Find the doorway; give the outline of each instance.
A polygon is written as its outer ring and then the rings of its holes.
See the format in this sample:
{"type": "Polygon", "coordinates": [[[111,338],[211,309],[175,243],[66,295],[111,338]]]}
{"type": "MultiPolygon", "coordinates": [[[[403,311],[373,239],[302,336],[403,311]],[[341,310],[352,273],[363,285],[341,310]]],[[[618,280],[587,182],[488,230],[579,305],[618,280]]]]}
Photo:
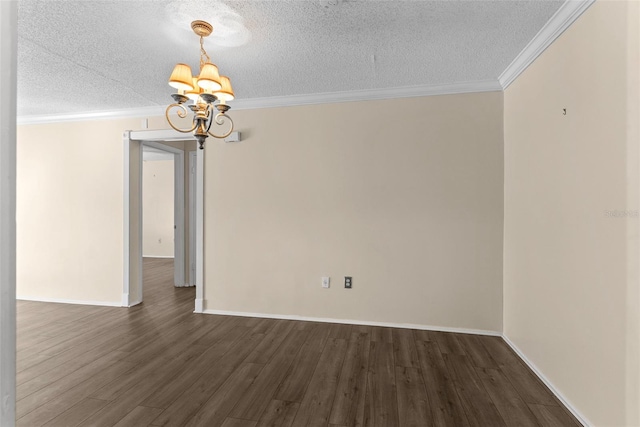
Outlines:
{"type": "MultiPolygon", "coordinates": [[[[187,135],[168,130],[164,131],[128,131],[123,134],[124,150],[124,191],[124,249],[123,306],[132,306],[143,302],[143,270],[144,236],[143,215],[143,172],[145,151],[155,152],[160,156],[171,155],[174,159],[174,257],[175,263],[173,284],[178,287],[196,286],[195,312],[202,312],[202,288],[203,270],[202,261],[203,243],[202,239],[203,215],[203,199],[202,153],[198,150],[192,154],[177,147],[186,143],[190,144],[194,141],[187,135]]],[[[161,237],[153,237],[158,244],[161,237]]]]}
{"type": "Polygon", "coordinates": [[[177,175],[176,164],[179,160],[179,154],[169,150],[168,146],[143,143],[142,150],[142,203],[143,299],[149,302],[150,295],[156,297],[160,294],[157,290],[162,290],[168,286],[183,287],[185,283],[178,273],[179,263],[182,255],[179,246],[180,238],[177,227],[177,208],[181,202],[176,180],[177,175]],[[150,293],[151,288],[156,290],[150,293]]]}

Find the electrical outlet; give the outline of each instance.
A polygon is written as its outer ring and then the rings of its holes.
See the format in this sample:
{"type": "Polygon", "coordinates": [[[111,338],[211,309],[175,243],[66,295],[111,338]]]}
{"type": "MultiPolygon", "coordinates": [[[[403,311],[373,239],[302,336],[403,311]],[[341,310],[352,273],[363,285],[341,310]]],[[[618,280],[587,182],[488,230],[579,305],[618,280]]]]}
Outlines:
{"type": "Polygon", "coordinates": [[[352,287],[352,277],[348,276],[345,276],[344,288],[345,287],[347,289],[351,289],[352,287]]]}
{"type": "Polygon", "coordinates": [[[329,288],[330,286],[330,277],[322,277],[321,279],[322,287],[325,288],[329,288]]]}

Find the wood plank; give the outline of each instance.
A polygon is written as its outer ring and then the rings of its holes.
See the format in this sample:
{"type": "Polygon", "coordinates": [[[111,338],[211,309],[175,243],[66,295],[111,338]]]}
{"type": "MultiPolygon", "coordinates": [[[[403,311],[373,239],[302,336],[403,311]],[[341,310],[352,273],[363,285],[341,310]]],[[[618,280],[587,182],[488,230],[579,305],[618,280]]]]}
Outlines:
{"type": "Polygon", "coordinates": [[[483,336],[481,340],[482,344],[499,366],[510,364],[520,365],[520,359],[516,354],[501,337],[489,336],[483,336]]]}
{"type": "Polygon", "coordinates": [[[256,421],[247,420],[235,418],[227,418],[221,427],[255,427],[257,423],[256,421]]]}
{"type": "Polygon", "coordinates": [[[126,374],[134,370],[135,366],[126,362],[119,361],[104,369],[95,371],[89,376],[85,378],[83,382],[67,391],[61,393],[44,403],[29,411],[19,401],[17,406],[21,413],[26,413],[17,420],[17,426],[31,427],[44,424],[71,408],[84,399],[94,391],[110,381],[115,377],[121,374],[126,374]]]}
{"type": "Polygon", "coordinates": [[[433,333],[435,332],[428,330],[413,330],[414,337],[415,341],[424,341],[429,342],[433,340],[434,340],[433,333]]]}
{"type": "Polygon", "coordinates": [[[558,406],[554,406],[535,404],[527,404],[542,427],[581,427],[581,424],[564,408],[558,406]]]}
{"type": "Polygon", "coordinates": [[[530,369],[522,362],[518,364],[509,364],[501,366],[500,370],[508,378],[510,382],[525,402],[528,403],[557,406],[559,402],[550,391],[530,369]]]}
{"type": "Polygon", "coordinates": [[[301,402],[313,374],[315,370],[328,337],[332,326],[325,324],[320,325],[316,325],[303,344],[276,392],[274,399],[292,402],[301,402]]]}
{"type": "Polygon", "coordinates": [[[428,400],[423,379],[419,370],[414,368],[396,366],[395,371],[397,391],[399,421],[399,425],[405,427],[418,427],[431,425],[432,421],[428,400]]]}
{"type": "Polygon", "coordinates": [[[371,329],[371,341],[389,343],[393,343],[393,328],[382,327],[373,326],[371,329]]]}
{"type": "Polygon", "coordinates": [[[300,405],[293,423],[296,426],[326,426],[331,412],[331,408],[335,395],[347,345],[345,340],[331,338],[328,341],[318,363],[318,366],[312,378],[303,400],[300,405]]]}
{"type": "Polygon", "coordinates": [[[149,381],[150,377],[157,377],[159,372],[163,378],[173,374],[166,368],[171,367],[177,367],[189,363],[206,349],[201,346],[193,346],[185,349],[181,354],[170,356],[165,355],[152,359],[152,362],[143,365],[132,374],[116,378],[108,384],[95,392],[90,396],[99,399],[113,401],[127,392],[134,387],[138,388],[142,382],[149,381]]]}
{"type": "Polygon", "coordinates": [[[294,329],[289,333],[272,359],[265,367],[253,383],[249,388],[242,401],[238,403],[231,413],[231,418],[237,418],[258,421],[265,410],[271,401],[279,385],[284,378],[304,341],[307,334],[305,329],[311,325],[307,324],[294,329]]]}
{"type": "Polygon", "coordinates": [[[497,410],[493,402],[487,393],[472,365],[468,357],[463,355],[449,354],[442,354],[454,382],[456,389],[466,413],[470,425],[480,427],[491,426],[496,427],[505,425],[504,421],[497,410]]]}
{"type": "Polygon", "coordinates": [[[222,424],[238,401],[242,398],[246,390],[265,366],[261,364],[245,363],[231,374],[225,382],[188,422],[185,426],[218,425],[222,424]]]}
{"type": "Polygon", "coordinates": [[[76,426],[89,417],[101,409],[110,402],[107,401],[89,398],[86,398],[43,425],[45,427],[65,427],[76,426]]]}
{"type": "Polygon", "coordinates": [[[343,365],[330,418],[331,424],[356,425],[362,425],[364,417],[364,409],[368,367],[370,344],[370,339],[369,334],[353,332],[349,340],[343,365]]]}
{"type": "Polygon", "coordinates": [[[398,412],[396,392],[395,371],[393,356],[393,343],[381,341],[372,341],[370,344],[369,367],[367,377],[367,385],[365,401],[364,422],[364,426],[385,427],[393,427],[398,426],[398,412]]]}
{"type": "Polygon", "coordinates": [[[272,400],[262,415],[257,427],[293,427],[293,422],[300,404],[296,402],[289,402],[277,400],[272,400]]]}
{"type": "Polygon", "coordinates": [[[438,344],[441,354],[449,354],[466,355],[466,352],[457,337],[458,334],[451,333],[447,332],[433,332],[433,338],[438,344]]]}
{"type": "Polygon", "coordinates": [[[452,426],[466,427],[470,425],[452,379],[447,368],[437,343],[434,341],[427,342],[423,341],[418,341],[417,347],[423,376],[430,405],[432,419],[434,425],[439,427],[452,426]]]}
{"type": "Polygon", "coordinates": [[[413,368],[417,368],[420,366],[415,343],[413,331],[409,329],[393,329],[394,358],[396,366],[413,368]]]}
{"type": "Polygon", "coordinates": [[[348,341],[351,335],[352,325],[344,324],[340,324],[334,323],[330,325],[329,338],[342,339],[348,341]]]}
{"type": "Polygon", "coordinates": [[[117,423],[113,427],[142,427],[150,425],[151,421],[157,417],[163,410],[158,408],[153,408],[141,406],[137,406],[128,414],[117,423]]]}
{"type": "Polygon", "coordinates": [[[211,369],[214,364],[236,346],[243,336],[245,329],[229,330],[215,345],[210,347],[190,363],[179,368],[174,379],[159,386],[143,403],[143,405],[152,407],[167,408],[172,404],[187,390],[205,374],[211,369]]]}
{"type": "Polygon", "coordinates": [[[221,358],[206,371],[181,395],[152,423],[155,425],[181,425],[190,419],[237,368],[241,365],[243,361],[250,353],[261,341],[265,336],[261,334],[247,335],[240,340],[221,358]]]}
{"type": "Polygon", "coordinates": [[[468,355],[469,359],[474,367],[498,369],[498,365],[483,345],[480,337],[468,334],[458,334],[457,336],[458,340],[463,347],[466,354],[468,355]]]}
{"type": "MultiPolygon", "coordinates": [[[[140,377],[138,370],[124,378],[114,380],[124,385],[120,388],[116,387],[117,392],[111,396],[114,400],[83,423],[93,426],[112,426],[118,422],[126,416],[138,406],[145,406],[141,404],[159,385],[174,378],[178,367],[193,359],[194,356],[202,351],[202,347],[193,346],[185,349],[182,354],[166,361],[164,365],[150,374],[140,377]],[[129,380],[134,377],[138,380],[134,382],[129,380]]],[[[112,390],[111,384],[105,388],[112,390]]]]}
{"type": "Polygon", "coordinates": [[[507,426],[516,425],[524,427],[530,426],[537,427],[538,423],[535,417],[525,402],[520,397],[509,381],[505,378],[499,370],[487,368],[476,368],[476,372],[484,385],[487,392],[496,406],[507,426]]]}
{"type": "Polygon", "coordinates": [[[294,327],[295,322],[283,320],[277,320],[272,330],[266,335],[264,340],[257,346],[247,358],[245,362],[252,363],[265,364],[269,362],[274,354],[280,346],[284,340],[294,327]]]}
{"type": "Polygon", "coordinates": [[[105,369],[109,367],[121,359],[122,355],[118,352],[111,352],[100,358],[65,376],[50,384],[49,384],[26,396],[18,397],[17,418],[20,418],[58,396],[66,391],[71,389],[85,381],[88,375],[94,372],[105,369]]]}
{"type": "Polygon", "coordinates": [[[352,325],[352,332],[360,333],[365,334],[371,335],[372,333],[372,327],[367,325],[352,325]]]}

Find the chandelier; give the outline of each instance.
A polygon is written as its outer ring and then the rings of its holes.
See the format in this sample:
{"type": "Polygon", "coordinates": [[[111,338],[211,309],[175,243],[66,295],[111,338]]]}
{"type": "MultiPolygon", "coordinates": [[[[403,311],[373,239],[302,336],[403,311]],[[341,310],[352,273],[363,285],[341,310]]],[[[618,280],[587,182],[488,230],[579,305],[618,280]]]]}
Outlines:
{"type": "Polygon", "coordinates": [[[196,35],[200,36],[200,66],[199,75],[194,77],[189,66],[182,63],[176,64],[169,80],[169,85],[178,90],[171,95],[175,102],[168,106],[165,113],[167,121],[173,129],[185,133],[193,133],[199,144],[200,149],[204,149],[204,143],[207,137],[224,138],[230,135],[233,130],[233,120],[225,114],[231,107],[226,103],[234,99],[234,95],[229,78],[225,76],[220,76],[217,66],[211,62],[210,58],[203,46],[203,39],[212,33],[213,27],[205,21],[198,20],[191,22],[191,27],[196,35]],[[193,115],[192,126],[184,129],[176,126],[170,119],[170,113],[173,109],[181,119],[186,118],[190,110],[193,115]],[[211,133],[211,129],[214,124],[223,128],[228,127],[227,131],[221,134],[211,133]]]}

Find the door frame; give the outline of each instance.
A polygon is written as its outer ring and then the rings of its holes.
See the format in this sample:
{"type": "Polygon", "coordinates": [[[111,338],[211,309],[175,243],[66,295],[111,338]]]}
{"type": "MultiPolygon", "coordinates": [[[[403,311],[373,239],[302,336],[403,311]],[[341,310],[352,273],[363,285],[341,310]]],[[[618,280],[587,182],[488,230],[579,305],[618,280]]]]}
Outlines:
{"type": "MultiPolygon", "coordinates": [[[[171,130],[146,130],[144,131],[124,131],[123,136],[124,178],[123,218],[124,226],[124,265],[122,305],[129,307],[142,302],[142,205],[141,197],[142,173],[142,146],[147,145],[159,148],[156,144],[169,141],[195,141],[194,136],[171,130]]],[[[195,236],[196,251],[195,255],[196,265],[195,285],[196,289],[195,312],[202,313],[204,296],[203,285],[204,277],[203,254],[204,245],[203,238],[204,212],[204,173],[203,169],[204,157],[202,150],[197,150],[196,158],[197,162],[195,183],[196,193],[195,205],[196,213],[195,236]]],[[[184,156],[179,163],[182,171],[180,175],[182,200],[181,206],[182,212],[182,221],[178,221],[183,233],[181,245],[184,253],[184,156]]],[[[181,286],[185,286],[184,273],[184,256],[181,270],[182,277],[181,286]]]]}
{"type": "Polygon", "coordinates": [[[188,164],[189,172],[188,177],[189,191],[187,197],[188,198],[189,214],[188,228],[189,242],[188,273],[187,278],[190,286],[196,286],[196,270],[197,248],[196,226],[197,220],[197,210],[196,206],[197,194],[197,175],[198,171],[197,164],[197,151],[188,151],[188,164]]]}

